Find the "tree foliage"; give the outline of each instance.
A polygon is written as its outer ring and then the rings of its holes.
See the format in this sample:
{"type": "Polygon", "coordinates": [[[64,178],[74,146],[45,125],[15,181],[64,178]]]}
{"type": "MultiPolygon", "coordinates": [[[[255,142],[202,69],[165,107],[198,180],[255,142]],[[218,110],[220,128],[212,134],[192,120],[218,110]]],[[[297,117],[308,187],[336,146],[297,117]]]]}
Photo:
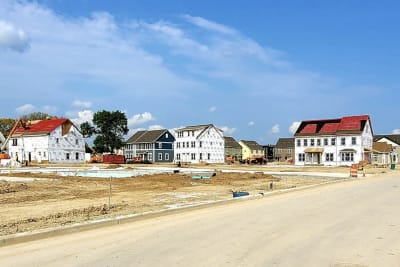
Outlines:
{"type": "Polygon", "coordinates": [[[127,119],[125,113],[118,111],[109,111],[103,110],[95,113],[93,118],[93,122],[95,127],[95,132],[97,135],[94,141],[94,148],[97,152],[101,153],[106,152],[114,153],[116,149],[120,149],[124,144],[124,137],[129,131],[127,124],[127,119]]]}
{"type": "Polygon", "coordinates": [[[50,115],[46,113],[40,112],[34,112],[23,116],[21,116],[21,120],[22,119],[26,121],[31,120],[44,120],[56,117],[51,115],[50,115]]]}
{"type": "Polygon", "coordinates": [[[85,122],[81,124],[80,125],[80,130],[84,138],[86,138],[90,137],[96,132],[95,127],[93,127],[89,122],[85,122]]]}
{"type": "Polygon", "coordinates": [[[15,119],[9,118],[0,118],[0,131],[5,137],[8,136],[9,133],[14,125],[16,121],[15,119]]]}

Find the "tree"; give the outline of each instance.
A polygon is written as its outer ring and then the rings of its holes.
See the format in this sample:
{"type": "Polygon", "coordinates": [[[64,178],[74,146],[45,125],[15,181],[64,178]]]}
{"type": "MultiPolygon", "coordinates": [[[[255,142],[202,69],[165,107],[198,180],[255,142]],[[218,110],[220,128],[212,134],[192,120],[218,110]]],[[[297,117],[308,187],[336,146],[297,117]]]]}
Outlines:
{"type": "Polygon", "coordinates": [[[94,127],[88,122],[83,122],[85,123],[80,124],[80,130],[84,138],[87,138],[92,136],[96,131],[94,127]]]}
{"type": "Polygon", "coordinates": [[[129,130],[127,124],[127,119],[125,113],[118,111],[109,111],[103,110],[95,113],[93,117],[93,123],[95,126],[95,132],[97,135],[94,141],[94,149],[98,152],[102,153],[107,152],[113,153],[116,149],[120,149],[124,145],[123,136],[127,134],[129,130]]]}
{"type": "Polygon", "coordinates": [[[0,118],[0,131],[5,137],[9,135],[9,133],[13,127],[16,121],[15,119],[7,118],[0,118]]]}
{"type": "Polygon", "coordinates": [[[21,117],[21,119],[26,120],[24,121],[35,120],[44,120],[56,117],[51,115],[50,115],[46,113],[40,112],[35,112],[28,114],[21,117]]]}

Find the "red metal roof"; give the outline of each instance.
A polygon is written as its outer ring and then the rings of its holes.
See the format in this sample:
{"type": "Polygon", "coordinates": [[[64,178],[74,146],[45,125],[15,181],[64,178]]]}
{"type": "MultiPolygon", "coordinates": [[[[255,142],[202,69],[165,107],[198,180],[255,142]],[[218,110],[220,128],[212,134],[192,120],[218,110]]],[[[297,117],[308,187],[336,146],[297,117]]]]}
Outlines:
{"type": "Polygon", "coordinates": [[[62,118],[60,119],[55,119],[43,120],[36,122],[29,123],[29,122],[25,124],[25,129],[24,127],[20,127],[16,129],[15,134],[19,134],[38,133],[49,133],[53,131],[58,127],[67,121],[68,121],[68,119],[62,118]]]}
{"type": "Polygon", "coordinates": [[[300,125],[296,133],[297,134],[333,134],[339,132],[354,131],[359,132],[363,131],[365,125],[367,121],[370,121],[370,117],[367,115],[362,115],[358,116],[348,116],[341,118],[337,119],[333,119],[313,120],[303,121],[300,125]]]}
{"type": "Polygon", "coordinates": [[[318,132],[323,133],[333,133],[337,132],[339,125],[339,123],[325,123],[322,127],[320,131],[318,132]]]}
{"type": "Polygon", "coordinates": [[[312,133],[316,133],[317,129],[317,124],[307,124],[301,131],[301,133],[308,134],[312,133]]]}

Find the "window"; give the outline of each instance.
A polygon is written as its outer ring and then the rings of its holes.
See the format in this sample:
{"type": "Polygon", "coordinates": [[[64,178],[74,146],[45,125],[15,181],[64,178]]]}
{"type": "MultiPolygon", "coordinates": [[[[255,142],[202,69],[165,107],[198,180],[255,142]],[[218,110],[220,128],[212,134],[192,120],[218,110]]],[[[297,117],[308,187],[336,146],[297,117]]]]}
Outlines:
{"type": "Polygon", "coordinates": [[[331,162],[335,159],[332,158],[334,158],[333,153],[326,153],[325,156],[325,161],[330,162],[331,162]]]}
{"type": "Polygon", "coordinates": [[[182,142],[182,145],[184,149],[185,147],[185,142],[182,142]]]}
{"type": "Polygon", "coordinates": [[[298,161],[300,162],[304,162],[305,160],[305,154],[303,153],[299,153],[298,156],[298,161]]]}
{"type": "Polygon", "coordinates": [[[168,161],[169,159],[169,154],[167,153],[165,153],[165,160],[168,161]]]}
{"type": "Polygon", "coordinates": [[[308,145],[308,140],[306,139],[303,140],[303,144],[306,148],[308,145]]]}
{"type": "Polygon", "coordinates": [[[341,139],[341,145],[345,145],[346,143],[346,139],[347,138],[343,137],[341,139]]]}
{"type": "Polygon", "coordinates": [[[191,147],[194,148],[195,148],[195,143],[197,142],[193,141],[191,143],[191,147]]]}
{"type": "Polygon", "coordinates": [[[56,138],[56,144],[59,144],[59,138],[56,138]]]}
{"type": "Polygon", "coordinates": [[[344,153],[342,153],[341,156],[342,161],[353,162],[354,160],[354,153],[348,152],[344,153]]]}
{"type": "Polygon", "coordinates": [[[209,153],[207,153],[207,159],[210,160],[211,156],[211,154],[209,153]]]}
{"type": "Polygon", "coordinates": [[[195,160],[196,158],[196,154],[195,153],[191,153],[191,160],[195,160]]]}
{"type": "Polygon", "coordinates": [[[165,136],[167,139],[169,137],[168,133],[166,133],[165,136]]]}
{"type": "Polygon", "coordinates": [[[153,160],[152,153],[149,153],[148,156],[148,160],[152,161],[153,160]]]}
{"type": "Polygon", "coordinates": [[[176,155],[176,159],[179,160],[181,160],[181,157],[180,153],[177,153],[176,155]]]}
{"type": "Polygon", "coordinates": [[[18,142],[17,143],[18,140],[17,139],[13,139],[12,142],[12,146],[17,146],[18,142]]]}
{"type": "Polygon", "coordinates": [[[162,153],[158,153],[158,160],[160,160],[161,162],[162,158],[162,153]]]}
{"type": "Polygon", "coordinates": [[[158,148],[161,149],[162,147],[162,143],[158,143],[158,148]]]}
{"type": "Polygon", "coordinates": [[[335,138],[331,138],[331,145],[334,146],[336,145],[336,139],[335,138]]]}
{"type": "Polygon", "coordinates": [[[202,145],[202,141],[199,141],[199,146],[201,149],[202,145]]]}
{"type": "Polygon", "coordinates": [[[75,141],[76,146],[77,145],[79,145],[79,140],[77,138],[75,141]]]}
{"type": "Polygon", "coordinates": [[[186,142],[186,147],[189,148],[189,141],[186,142]]]}
{"type": "Polygon", "coordinates": [[[324,146],[328,146],[328,138],[324,138],[324,146]]]}
{"type": "Polygon", "coordinates": [[[301,145],[301,140],[299,138],[297,141],[297,146],[300,147],[301,145]]]}
{"type": "Polygon", "coordinates": [[[202,154],[201,152],[199,155],[199,159],[202,160],[203,159],[202,154]]]}
{"type": "Polygon", "coordinates": [[[43,155],[43,157],[46,158],[46,152],[44,150],[43,155]]]}
{"type": "Polygon", "coordinates": [[[76,152],[75,157],[76,160],[79,160],[79,154],[80,153],[76,152]]]}
{"type": "Polygon", "coordinates": [[[321,140],[319,139],[317,139],[317,146],[321,146],[321,140]]]}
{"type": "Polygon", "coordinates": [[[180,148],[180,142],[177,142],[177,148],[180,148]]]}
{"type": "Polygon", "coordinates": [[[70,153],[66,153],[66,160],[69,160],[70,158],[70,153]]]}
{"type": "Polygon", "coordinates": [[[314,146],[314,139],[311,139],[310,141],[310,145],[313,146],[314,146]]]}
{"type": "Polygon", "coordinates": [[[41,151],[39,151],[38,154],[39,157],[41,157],[41,151]]]}
{"type": "Polygon", "coordinates": [[[357,141],[356,143],[356,137],[352,137],[352,142],[351,140],[352,144],[352,145],[356,145],[357,141]]]}

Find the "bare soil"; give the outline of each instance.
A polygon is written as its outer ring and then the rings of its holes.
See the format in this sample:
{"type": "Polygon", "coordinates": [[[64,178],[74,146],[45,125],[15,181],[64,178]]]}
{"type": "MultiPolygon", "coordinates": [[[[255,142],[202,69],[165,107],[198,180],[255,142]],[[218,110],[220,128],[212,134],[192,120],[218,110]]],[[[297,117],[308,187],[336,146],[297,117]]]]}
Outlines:
{"type": "Polygon", "coordinates": [[[0,175],[0,236],[65,225],[113,216],[136,214],[205,203],[232,198],[232,191],[248,191],[250,195],[263,194],[269,191],[322,183],[333,178],[289,177],[279,178],[259,173],[224,173],[217,171],[215,176],[210,179],[194,179],[190,176],[181,173],[149,175],[129,178],[115,178],[111,179],[97,178],[67,177],[50,174],[37,174],[30,173],[18,174],[18,177],[24,177],[47,178],[30,182],[18,181],[4,181],[0,175]]]}

